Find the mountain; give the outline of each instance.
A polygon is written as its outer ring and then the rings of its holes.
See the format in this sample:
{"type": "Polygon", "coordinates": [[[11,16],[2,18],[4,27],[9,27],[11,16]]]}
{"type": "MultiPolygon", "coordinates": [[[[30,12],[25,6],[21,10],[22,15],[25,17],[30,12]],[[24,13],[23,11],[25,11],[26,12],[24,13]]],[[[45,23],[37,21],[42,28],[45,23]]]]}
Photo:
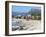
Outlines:
{"type": "Polygon", "coordinates": [[[28,14],[29,13],[19,12],[12,12],[12,16],[16,16],[20,15],[23,16],[27,16],[28,14]]]}

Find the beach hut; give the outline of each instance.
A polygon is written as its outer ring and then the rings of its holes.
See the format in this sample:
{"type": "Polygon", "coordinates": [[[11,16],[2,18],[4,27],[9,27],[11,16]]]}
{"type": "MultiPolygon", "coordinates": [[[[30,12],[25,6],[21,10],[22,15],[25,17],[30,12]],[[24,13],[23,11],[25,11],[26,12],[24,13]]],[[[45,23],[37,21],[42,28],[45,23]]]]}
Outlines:
{"type": "Polygon", "coordinates": [[[24,19],[24,16],[20,17],[23,19],[24,19]]]}
{"type": "Polygon", "coordinates": [[[18,18],[21,19],[21,15],[17,15],[18,18]]]}
{"type": "Polygon", "coordinates": [[[32,16],[32,19],[35,19],[35,16],[32,16]]]}
{"type": "Polygon", "coordinates": [[[39,20],[41,19],[41,16],[36,16],[36,19],[39,20]]]}
{"type": "Polygon", "coordinates": [[[31,19],[31,15],[27,15],[26,18],[27,20],[31,19]]]}

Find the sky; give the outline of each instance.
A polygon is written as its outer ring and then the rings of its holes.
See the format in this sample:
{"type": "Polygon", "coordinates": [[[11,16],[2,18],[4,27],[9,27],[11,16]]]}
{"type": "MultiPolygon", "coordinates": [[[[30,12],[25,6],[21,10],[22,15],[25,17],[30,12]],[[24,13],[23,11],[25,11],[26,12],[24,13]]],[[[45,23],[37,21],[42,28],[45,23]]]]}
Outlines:
{"type": "Polygon", "coordinates": [[[31,10],[31,6],[17,6],[13,5],[12,8],[12,12],[29,12],[27,11],[31,10]]]}
{"type": "Polygon", "coordinates": [[[12,14],[13,16],[22,15],[28,15],[26,14],[30,11],[37,12],[38,11],[39,12],[41,8],[40,7],[28,6],[20,6],[12,5],[12,14]]]}

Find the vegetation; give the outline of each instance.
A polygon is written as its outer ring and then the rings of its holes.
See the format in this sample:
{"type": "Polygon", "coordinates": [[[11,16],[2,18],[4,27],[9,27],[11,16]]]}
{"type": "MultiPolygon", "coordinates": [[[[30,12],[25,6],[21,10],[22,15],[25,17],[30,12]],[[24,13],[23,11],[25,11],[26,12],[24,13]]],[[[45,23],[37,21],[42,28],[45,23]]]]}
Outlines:
{"type": "Polygon", "coordinates": [[[32,19],[36,19],[40,20],[41,18],[41,11],[35,10],[37,11],[32,11],[34,10],[30,11],[29,11],[28,15],[29,13],[32,17],[33,15],[32,19]]]}

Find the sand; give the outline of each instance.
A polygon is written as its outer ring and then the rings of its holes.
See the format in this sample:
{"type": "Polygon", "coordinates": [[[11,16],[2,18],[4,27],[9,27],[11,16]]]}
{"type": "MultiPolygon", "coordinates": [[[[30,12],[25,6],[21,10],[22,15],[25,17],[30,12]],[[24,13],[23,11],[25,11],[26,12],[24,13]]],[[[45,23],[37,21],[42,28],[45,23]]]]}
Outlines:
{"type": "Polygon", "coordinates": [[[40,30],[41,28],[41,21],[39,20],[35,20],[29,19],[31,20],[21,19],[15,19],[14,17],[13,22],[16,23],[16,21],[20,21],[21,24],[18,25],[23,26],[24,30],[40,30]]]}

